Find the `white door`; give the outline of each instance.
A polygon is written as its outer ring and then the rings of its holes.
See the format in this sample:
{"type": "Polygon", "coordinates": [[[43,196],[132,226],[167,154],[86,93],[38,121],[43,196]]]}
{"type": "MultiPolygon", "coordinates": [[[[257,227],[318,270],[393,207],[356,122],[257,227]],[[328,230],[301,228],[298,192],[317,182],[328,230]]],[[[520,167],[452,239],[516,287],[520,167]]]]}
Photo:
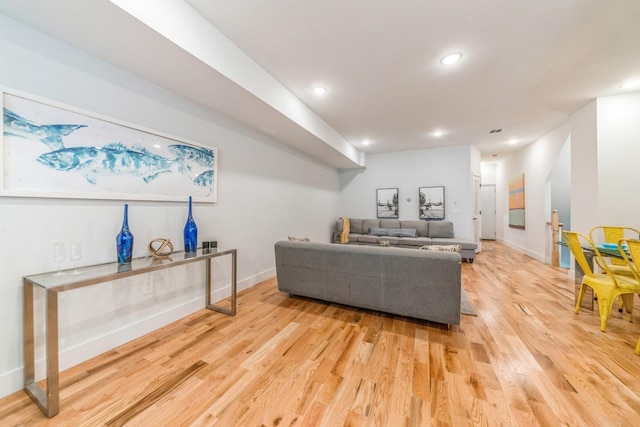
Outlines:
{"type": "Polygon", "coordinates": [[[482,239],[487,240],[495,240],[496,238],[496,193],[495,185],[481,185],[481,221],[482,239]]]}

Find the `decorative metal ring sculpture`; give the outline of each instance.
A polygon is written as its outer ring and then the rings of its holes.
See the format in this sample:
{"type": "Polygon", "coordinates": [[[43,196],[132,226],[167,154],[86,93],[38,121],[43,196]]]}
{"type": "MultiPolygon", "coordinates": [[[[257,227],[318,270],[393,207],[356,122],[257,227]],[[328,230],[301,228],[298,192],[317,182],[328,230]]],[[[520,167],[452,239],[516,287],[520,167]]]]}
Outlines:
{"type": "Polygon", "coordinates": [[[172,244],[169,239],[161,238],[156,238],[149,243],[148,248],[149,253],[155,258],[166,258],[173,253],[174,249],[172,244]]]}

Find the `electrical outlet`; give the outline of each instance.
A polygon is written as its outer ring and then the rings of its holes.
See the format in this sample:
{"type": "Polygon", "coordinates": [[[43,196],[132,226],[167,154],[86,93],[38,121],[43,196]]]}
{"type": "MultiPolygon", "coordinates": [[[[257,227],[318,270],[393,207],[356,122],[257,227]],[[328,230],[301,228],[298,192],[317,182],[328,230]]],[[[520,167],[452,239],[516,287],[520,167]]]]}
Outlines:
{"type": "Polygon", "coordinates": [[[143,295],[148,295],[152,293],[153,293],[153,282],[150,278],[143,281],[143,295]]]}

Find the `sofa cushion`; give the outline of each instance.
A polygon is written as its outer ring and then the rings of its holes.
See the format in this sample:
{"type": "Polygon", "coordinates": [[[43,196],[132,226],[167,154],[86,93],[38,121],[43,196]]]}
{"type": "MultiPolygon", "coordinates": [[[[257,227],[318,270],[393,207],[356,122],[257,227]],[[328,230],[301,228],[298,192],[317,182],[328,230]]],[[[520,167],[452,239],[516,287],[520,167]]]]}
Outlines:
{"type": "Polygon", "coordinates": [[[450,221],[432,221],[429,226],[429,237],[434,238],[454,238],[453,223],[450,221]]]}
{"type": "Polygon", "coordinates": [[[392,246],[397,246],[399,243],[399,239],[398,237],[390,236],[380,236],[378,239],[378,243],[382,242],[383,241],[387,241],[392,246]]]}
{"type": "Polygon", "coordinates": [[[380,227],[381,227],[389,229],[396,229],[401,228],[401,224],[400,220],[396,219],[380,219],[380,227]]]}
{"type": "Polygon", "coordinates": [[[371,243],[375,244],[379,242],[379,238],[384,239],[384,237],[374,235],[366,234],[362,234],[357,236],[357,242],[364,243],[371,243]]]}
{"type": "Polygon", "coordinates": [[[349,237],[349,242],[357,242],[358,240],[357,241],[358,237],[362,234],[354,233],[350,233],[348,237],[349,237]]]}
{"type": "Polygon", "coordinates": [[[389,229],[387,228],[370,228],[369,230],[369,234],[377,236],[388,236],[389,234],[389,229]]]}
{"type": "Polygon", "coordinates": [[[363,231],[363,219],[354,218],[350,218],[350,232],[354,234],[364,234],[368,232],[368,229],[367,231],[363,231]]]}
{"type": "Polygon", "coordinates": [[[362,229],[362,234],[368,234],[370,229],[373,228],[380,228],[380,220],[376,219],[365,219],[363,220],[362,229]]]}
{"type": "Polygon", "coordinates": [[[411,220],[402,220],[400,228],[407,229],[417,229],[417,237],[427,237],[429,236],[428,232],[429,228],[429,222],[425,221],[411,220]]]}
{"type": "Polygon", "coordinates": [[[414,238],[410,237],[401,237],[399,238],[399,242],[398,244],[402,246],[413,246],[420,247],[426,245],[431,244],[431,239],[427,237],[418,237],[414,238]]]}
{"type": "Polygon", "coordinates": [[[403,229],[400,228],[396,229],[389,229],[388,231],[388,235],[392,236],[403,237],[413,237],[413,238],[417,237],[417,230],[415,229],[403,229]]]}

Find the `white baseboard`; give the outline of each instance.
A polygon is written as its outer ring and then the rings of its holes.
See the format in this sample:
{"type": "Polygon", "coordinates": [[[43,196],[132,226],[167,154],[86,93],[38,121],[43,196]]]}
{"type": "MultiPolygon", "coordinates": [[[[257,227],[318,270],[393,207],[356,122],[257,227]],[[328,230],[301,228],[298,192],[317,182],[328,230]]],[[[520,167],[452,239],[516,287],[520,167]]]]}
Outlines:
{"type": "Polygon", "coordinates": [[[501,242],[510,247],[520,251],[542,263],[547,264],[546,260],[546,256],[530,250],[517,244],[504,240],[500,239],[501,242]]]}
{"type": "Polygon", "coordinates": [[[23,367],[19,367],[10,371],[5,372],[0,375],[0,398],[1,398],[20,390],[23,388],[24,380],[24,372],[23,367]]]}

